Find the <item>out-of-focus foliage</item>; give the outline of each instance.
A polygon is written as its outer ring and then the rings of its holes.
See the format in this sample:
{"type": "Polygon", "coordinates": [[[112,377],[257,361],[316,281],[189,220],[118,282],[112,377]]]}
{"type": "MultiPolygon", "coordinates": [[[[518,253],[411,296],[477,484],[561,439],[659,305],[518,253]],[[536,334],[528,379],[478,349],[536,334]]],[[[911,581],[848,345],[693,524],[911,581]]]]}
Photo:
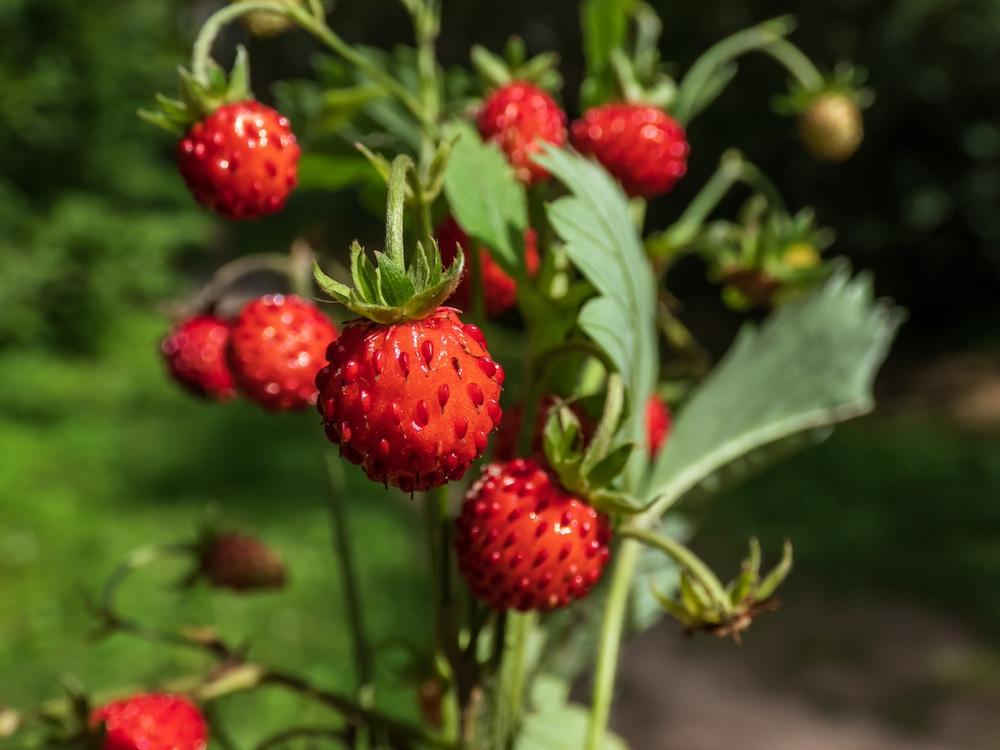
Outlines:
{"type": "Polygon", "coordinates": [[[40,345],[85,352],[96,346],[109,318],[128,302],[163,296],[171,284],[171,260],[207,237],[211,222],[194,207],[169,164],[168,141],[134,115],[138,106],[148,103],[152,91],[169,85],[184,43],[178,32],[179,4],[170,0],[67,2],[60,0],[2,0],[0,7],[0,154],[0,345],[40,345]]]}

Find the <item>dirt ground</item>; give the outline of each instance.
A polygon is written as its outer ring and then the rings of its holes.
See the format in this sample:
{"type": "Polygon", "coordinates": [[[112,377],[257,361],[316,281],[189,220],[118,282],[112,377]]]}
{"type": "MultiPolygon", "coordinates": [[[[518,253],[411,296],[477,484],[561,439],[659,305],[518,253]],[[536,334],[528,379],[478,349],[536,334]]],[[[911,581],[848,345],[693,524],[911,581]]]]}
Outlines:
{"type": "Polygon", "coordinates": [[[1000,664],[986,637],[943,617],[902,605],[838,605],[787,601],[782,612],[759,619],[747,633],[742,646],[709,637],[686,638],[674,623],[664,622],[627,646],[615,711],[615,726],[634,750],[936,750],[997,750],[1000,746],[1000,664]]]}

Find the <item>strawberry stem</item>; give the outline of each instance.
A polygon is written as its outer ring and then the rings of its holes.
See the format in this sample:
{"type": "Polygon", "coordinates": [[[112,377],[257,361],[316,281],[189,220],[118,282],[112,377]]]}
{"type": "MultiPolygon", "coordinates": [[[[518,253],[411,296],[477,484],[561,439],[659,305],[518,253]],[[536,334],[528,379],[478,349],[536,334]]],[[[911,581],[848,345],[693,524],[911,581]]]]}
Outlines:
{"type": "Polygon", "coordinates": [[[385,243],[386,261],[392,264],[401,272],[405,271],[405,251],[403,229],[407,172],[413,165],[413,161],[409,156],[401,154],[393,160],[388,184],[388,191],[386,215],[386,236],[385,243]]]}

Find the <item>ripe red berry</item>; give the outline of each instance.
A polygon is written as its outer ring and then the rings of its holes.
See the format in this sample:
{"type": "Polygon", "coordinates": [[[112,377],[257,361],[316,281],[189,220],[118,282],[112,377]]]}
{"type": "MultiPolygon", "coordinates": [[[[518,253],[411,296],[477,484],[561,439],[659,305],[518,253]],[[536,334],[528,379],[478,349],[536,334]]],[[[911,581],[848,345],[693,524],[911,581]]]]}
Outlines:
{"type": "MultiPolygon", "coordinates": [[[[516,304],[517,284],[494,260],[486,248],[480,247],[478,251],[486,311],[489,316],[497,316],[512,308],[516,304]]],[[[467,256],[471,240],[453,217],[449,216],[437,227],[436,234],[443,260],[447,266],[454,261],[456,246],[460,245],[467,256]]],[[[540,262],[537,246],[537,232],[529,227],[524,233],[525,263],[529,276],[537,273],[540,262]]],[[[467,310],[470,302],[471,269],[468,258],[460,283],[448,301],[460,309],[467,310]]]]}
{"type": "Polygon", "coordinates": [[[198,708],[182,695],[150,693],[135,695],[127,699],[110,703],[95,711],[92,720],[94,726],[104,726],[105,736],[102,750],[203,750],[207,747],[208,735],[206,721],[198,708]]]}
{"type": "Polygon", "coordinates": [[[291,410],[303,408],[315,403],[317,392],[315,381],[316,372],[323,366],[325,349],[337,336],[337,330],[330,320],[313,304],[297,296],[277,294],[260,297],[249,302],[243,309],[233,325],[229,354],[230,365],[239,389],[248,399],[269,410],[291,410]]]}
{"type": "Polygon", "coordinates": [[[228,588],[240,592],[283,588],[288,574],[284,562],[276,552],[255,537],[237,533],[225,533],[213,537],[204,545],[200,565],[200,572],[211,586],[219,588],[228,588]]]}
{"type": "Polygon", "coordinates": [[[462,477],[470,464],[485,452],[489,434],[500,424],[502,413],[499,402],[505,371],[490,357],[483,334],[475,325],[463,325],[455,309],[442,307],[424,319],[384,325],[361,319],[348,324],[340,337],[327,350],[328,365],[317,374],[316,383],[320,389],[319,406],[329,439],[339,444],[343,457],[362,466],[369,477],[409,492],[428,489],[462,477]]]}
{"type": "Polygon", "coordinates": [[[672,415],[666,403],[657,395],[653,393],[647,402],[646,415],[647,439],[650,457],[656,456],[669,435],[672,425],[672,415]]]}
{"type": "Polygon", "coordinates": [[[180,385],[194,394],[217,401],[227,401],[235,396],[234,380],[227,361],[226,352],[230,337],[230,325],[222,319],[208,315],[200,315],[177,322],[160,344],[169,372],[180,385]]]}
{"type": "Polygon", "coordinates": [[[192,194],[199,203],[226,218],[235,220],[261,217],[280,211],[297,182],[297,168],[300,150],[287,118],[275,110],[255,101],[246,101],[222,106],[210,115],[192,126],[178,144],[177,159],[180,172],[192,194]]]}
{"type": "Polygon", "coordinates": [[[581,118],[572,124],[571,137],[574,147],[582,153],[591,154],[619,181],[630,196],[649,198],[668,192],[685,173],[689,146],[682,126],[661,110],[647,105],[622,103],[613,103],[587,110],[581,118]]]}
{"type": "Polygon", "coordinates": [[[490,464],[468,493],[456,523],[455,544],[460,571],[474,594],[494,609],[545,610],[560,607],[585,596],[600,579],[609,557],[610,528],[606,517],[585,502],[562,489],[553,476],[531,459],[515,459],[511,462],[490,464]]]}
{"type": "Polygon", "coordinates": [[[566,115],[551,96],[533,84],[525,82],[513,82],[499,88],[487,97],[478,115],[478,128],[483,139],[497,143],[515,169],[520,180],[526,184],[533,184],[548,178],[548,172],[533,161],[534,155],[540,152],[544,142],[560,146],[566,142],[566,115]]]}

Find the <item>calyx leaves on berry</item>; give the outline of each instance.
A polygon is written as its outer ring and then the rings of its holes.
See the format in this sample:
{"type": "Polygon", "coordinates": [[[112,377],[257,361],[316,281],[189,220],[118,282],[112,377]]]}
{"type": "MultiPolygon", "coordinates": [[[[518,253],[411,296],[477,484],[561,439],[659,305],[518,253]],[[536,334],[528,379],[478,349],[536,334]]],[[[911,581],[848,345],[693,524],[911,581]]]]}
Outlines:
{"type": "Polygon", "coordinates": [[[712,570],[686,547],[673,539],[648,531],[628,530],[623,533],[663,552],[673,559],[681,569],[677,597],[672,597],[653,588],[653,593],[665,611],[686,626],[690,632],[703,631],[722,637],[733,637],[738,643],[742,631],[747,628],[758,613],[778,608],[773,594],[790,572],[793,560],[791,542],[785,542],[781,560],[766,576],[760,577],[761,551],[757,538],[750,539],[749,554],[742,562],[740,574],[724,587],[712,570]]]}
{"type": "Polygon", "coordinates": [[[874,100],[874,91],[865,85],[869,75],[865,68],[842,62],[830,74],[822,74],[815,80],[811,80],[808,85],[800,80],[790,80],[788,93],[774,98],[772,108],[776,113],[787,116],[796,116],[806,112],[818,99],[832,94],[842,96],[862,110],[870,106],[874,100]]]}
{"type": "Polygon", "coordinates": [[[315,263],[314,268],[315,281],[323,291],[355,313],[379,323],[389,324],[407,320],[419,320],[433,313],[452,293],[459,284],[464,267],[464,254],[460,246],[456,250],[455,259],[450,267],[445,268],[436,241],[431,238],[428,245],[418,241],[408,264],[404,248],[403,221],[407,174],[414,164],[408,156],[400,155],[392,162],[388,185],[385,252],[375,251],[375,263],[371,261],[362,246],[356,240],[351,247],[351,272],[353,288],[330,277],[315,263]]]}
{"type": "Polygon", "coordinates": [[[547,91],[558,91],[562,85],[562,78],[557,69],[559,54],[552,52],[546,52],[528,59],[523,41],[520,37],[512,36],[505,46],[503,58],[479,45],[473,45],[471,52],[472,65],[489,89],[497,88],[516,81],[524,81],[532,83],[547,91]]]}
{"type": "Polygon", "coordinates": [[[207,61],[204,77],[197,77],[183,67],[178,68],[181,99],[174,99],[161,94],[156,95],[158,110],[140,110],[138,114],[145,121],[174,133],[184,133],[194,123],[203,119],[224,105],[252,99],[253,95],[250,88],[248,56],[244,47],[239,45],[232,70],[228,75],[212,58],[207,61]]]}
{"type": "Polygon", "coordinates": [[[543,448],[547,461],[564,488],[584,498],[598,509],[610,514],[632,515],[642,510],[642,506],[634,497],[611,486],[623,471],[634,449],[634,443],[612,444],[620,420],[624,398],[624,389],[620,376],[615,372],[608,378],[608,389],[603,416],[589,444],[583,445],[582,428],[578,417],[566,403],[560,401],[551,411],[543,432],[543,448]]]}

